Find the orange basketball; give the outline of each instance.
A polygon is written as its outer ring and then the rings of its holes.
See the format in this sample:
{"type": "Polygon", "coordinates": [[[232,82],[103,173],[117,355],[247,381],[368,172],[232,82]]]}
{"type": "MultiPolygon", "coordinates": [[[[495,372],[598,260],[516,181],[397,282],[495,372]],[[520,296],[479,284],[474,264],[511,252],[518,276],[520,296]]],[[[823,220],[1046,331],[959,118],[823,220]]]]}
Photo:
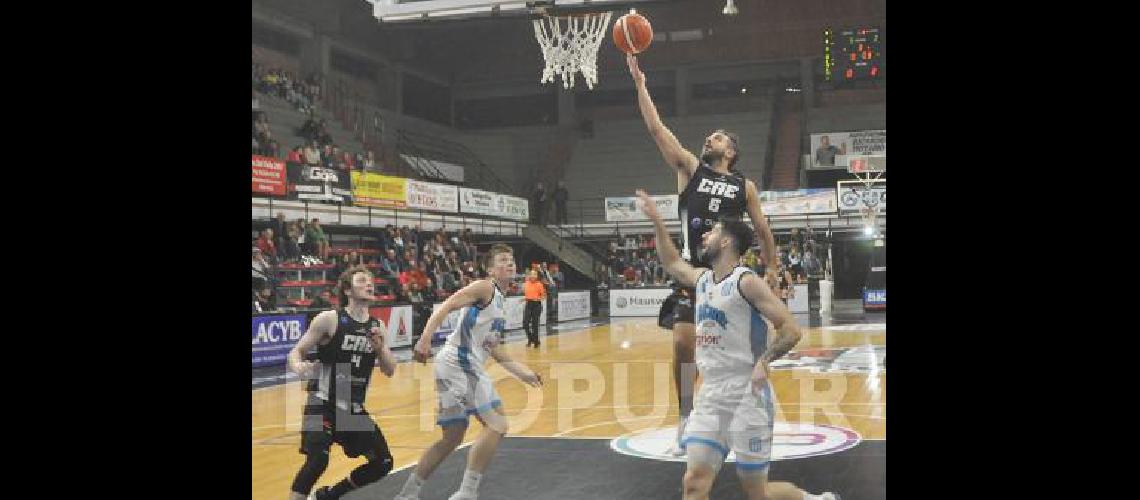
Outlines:
{"type": "Polygon", "coordinates": [[[635,54],[645,51],[650,45],[653,38],[653,32],[650,22],[643,16],[631,10],[631,12],[622,16],[615,22],[612,35],[615,45],[622,51],[628,54],[635,54]]]}

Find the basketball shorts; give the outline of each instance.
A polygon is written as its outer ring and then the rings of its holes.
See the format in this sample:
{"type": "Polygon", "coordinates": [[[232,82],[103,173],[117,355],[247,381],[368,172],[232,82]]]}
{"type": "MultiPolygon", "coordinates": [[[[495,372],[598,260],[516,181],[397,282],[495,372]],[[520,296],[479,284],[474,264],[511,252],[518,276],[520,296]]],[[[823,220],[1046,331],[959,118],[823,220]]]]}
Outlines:
{"type": "Polygon", "coordinates": [[[676,288],[673,293],[666,298],[659,311],[659,315],[658,322],[659,326],[671,331],[676,322],[688,323],[694,323],[695,319],[695,310],[693,300],[695,296],[695,288],[676,288]]]}
{"type": "Polygon", "coordinates": [[[766,385],[757,395],[751,391],[751,380],[738,378],[726,381],[708,380],[700,387],[694,402],[694,408],[689,417],[682,440],[682,448],[700,444],[718,451],[722,462],[731,451],[735,452],[738,470],[767,471],[771,457],[774,422],[774,401],[770,385],[766,385]]]}
{"type": "Polygon", "coordinates": [[[341,446],[346,456],[353,458],[375,451],[382,457],[389,453],[385,437],[367,412],[355,413],[337,408],[332,404],[309,394],[304,410],[300,451],[303,454],[328,453],[330,446],[335,443],[341,446]]]}
{"type": "Polygon", "coordinates": [[[471,415],[484,414],[502,406],[501,400],[495,389],[492,381],[483,369],[465,370],[443,359],[437,357],[434,367],[437,397],[437,425],[446,426],[461,422],[466,423],[471,415]]]}

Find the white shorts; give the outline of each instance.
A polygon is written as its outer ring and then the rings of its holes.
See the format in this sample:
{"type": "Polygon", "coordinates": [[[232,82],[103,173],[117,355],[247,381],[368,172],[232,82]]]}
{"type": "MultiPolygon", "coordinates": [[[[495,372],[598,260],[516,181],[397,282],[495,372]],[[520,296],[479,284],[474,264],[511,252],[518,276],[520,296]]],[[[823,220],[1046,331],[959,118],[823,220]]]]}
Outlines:
{"type": "Polygon", "coordinates": [[[765,385],[758,395],[752,392],[750,379],[703,383],[696,396],[693,409],[688,419],[681,445],[686,448],[690,445],[704,445],[719,452],[721,462],[726,458],[730,450],[736,454],[736,469],[747,471],[766,471],[770,460],[774,425],[774,400],[770,385],[765,385]]]}
{"type": "Polygon", "coordinates": [[[460,422],[467,423],[470,415],[483,414],[501,406],[501,400],[494,388],[493,382],[483,369],[464,370],[444,359],[437,358],[434,367],[437,395],[437,425],[446,426],[460,422]]]}

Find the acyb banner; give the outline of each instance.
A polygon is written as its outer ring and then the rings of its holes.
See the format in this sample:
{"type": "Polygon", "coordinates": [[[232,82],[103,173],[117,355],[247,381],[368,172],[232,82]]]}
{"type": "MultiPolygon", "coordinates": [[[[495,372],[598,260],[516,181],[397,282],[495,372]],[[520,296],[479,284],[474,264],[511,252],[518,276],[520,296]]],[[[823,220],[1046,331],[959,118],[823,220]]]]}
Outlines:
{"type": "Polygon", "coordinates": [[[289,192],[293,198],[303,200],[313,200],[343,202],[350,202],[352,198],[352,189],[350,176],[348,172],[290,162],[287,165],[289,185],[289,192]]]}
{"type": "Polygon", "coordinates": [[[299,340],[307,328],[307,314],[292,314],[290,315],[275,315],[253,316],[252,321],[252,366],[257,367],[284,364],[288,353],[299,340]]]}

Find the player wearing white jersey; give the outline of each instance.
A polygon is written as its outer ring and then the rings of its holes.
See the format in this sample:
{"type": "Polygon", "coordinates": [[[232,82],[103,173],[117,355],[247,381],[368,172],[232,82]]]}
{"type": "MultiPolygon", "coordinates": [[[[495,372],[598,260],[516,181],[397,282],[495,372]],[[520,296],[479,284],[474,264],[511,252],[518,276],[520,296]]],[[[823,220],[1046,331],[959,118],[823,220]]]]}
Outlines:
{"type": "Polygon", "coordinates": [[[752,244],[752,230],[739,219],[724,218],[702,235],[702,261],[710,264],[711,269],[697,268],[682,259],[652,201],[644,191],[637,190],[642,210],[654,222],[660,259],[667,272],[682,285],[695,287],[696,362],[704,381],[698,392],[682,441],[687,450],[687,467],[683,482],[684,500],[707,499],[717,473],[730,450],[737,454],[736,468],[743,488],[750,500],[838,500],[839,496],[829,492],[818,495],[810,494],[787,482],[767,482],[774,423],[773,394],[767,380],[769,363],[785,355],[799,342],[802,334],[787,308],[772,292],[763,279],[747,268],[739,266],[740,258],[752,244]],[[769,343],[767,321],[771,322],[776,334],[769,343]]]}
{"type": "Polygon", "coordinates": [[[474,415],[485,427],[470,449],[462,484],[449,500],[474,500],[484,471],[508,427],[499,398],[483,366],[488,356],[494,359],[509,372],[523,382],[536,387],[543,385],[541,378],[526,366],[509,358],[500,347],[506,319],[503,290],[515,275],[515,263],[511,247],[499,244],[492,247],[488,259],[491,278],[474,282],[452,295],[429,318],[413,352],[416,360],[424,364],[431,355],[431,337],[450,312],[460,310],[460,324],[449,336],[434,363],[438,402],[437,422],[442,428],[442,437],[424,453],[396,499],[401,500],[418,499],[421,487],[438,465],[461,443],[467,428],[469,416],[474,415]]]}

